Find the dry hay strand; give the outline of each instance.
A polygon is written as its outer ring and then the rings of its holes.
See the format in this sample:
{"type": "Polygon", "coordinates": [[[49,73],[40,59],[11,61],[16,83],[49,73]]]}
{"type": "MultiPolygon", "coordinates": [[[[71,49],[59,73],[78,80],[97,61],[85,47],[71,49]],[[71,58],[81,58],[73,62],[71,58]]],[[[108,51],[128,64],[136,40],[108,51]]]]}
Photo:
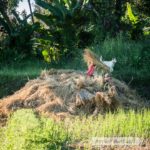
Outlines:
{"type": "Polygon", "coordinates": [[[103,113],[107,110],[109,110],[113,111],[119,107],[119,102],[116,97],[117,96],[117,92],[116,91],[115,86],[112,86],[112,88],[111,86],[107,92],[96,92],[95,101],[96,107],[93,114],[95,115],[99,113],[99,112],[103,113]]]}
{"type": "Polygon", "coordinates": [[[128,109],[129,108],[134,108],[132,109],[140,108],[138,109],[145,107],[145,104],[141,97],[137,94],[135,90],[130,89],[123,81],[119,81],[118,79],[112,78],[112,81],[116,88],[116,90],[118,94],[116,97],[123,107],[128,109]]]}
{"type": "Polygon", "coordinates": [[[138,98],[135,93],[130,90],[126,84],[118,80],[113,78],[111,83],[107,83],[108,87],[104,89],[104,80],[102,76],[97,76],[93,78],[88,78],[84,73],[80,71],[70,70],[56,70],[52,69],[47,71],[43,71],[40,76],[36,79],[28,81],[25,86],[18,91],[11,95],[0,100],[0,120],[6,120],[7,116],[13,112],[18,109],[25,108],[32,108],[36,110],[39,114],[43,114],[47,116],[53,116],[53,118],[66,118],[61,116],[73,115],[77,115],[81,113],[88,114],[97,114],[100,112],[104,112],[107,110],[114,110],[118,108],[120,103],[124,106],[128,104],[133,104],[138,107],[140,103],[139,104],[138,98]],[[58,115],[62,113],[66,115],[58,115]]]}

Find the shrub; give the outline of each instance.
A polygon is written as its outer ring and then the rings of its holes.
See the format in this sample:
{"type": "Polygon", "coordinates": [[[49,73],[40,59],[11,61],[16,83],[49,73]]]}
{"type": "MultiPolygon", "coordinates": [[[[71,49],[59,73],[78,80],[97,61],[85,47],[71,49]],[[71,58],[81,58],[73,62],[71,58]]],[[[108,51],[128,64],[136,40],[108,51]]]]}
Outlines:
{"type": "Polygon", "coordinates": [[[24,150],[28,149],[29,150],[34,150],[41,149],[39,150],[52,149],[50,150],[57,149],[61,149],[61,147],[63,147],[65,143],[68,139],[67,133],[65,131],[59,123],[56,124],[55,122],[50,119],[42,118],[38,118],[34,112],[31,110],[26,109],[22,110],[19,110],[13,114],[11,118],[9,120],[7,125],[3,131],[3,137],[0,142],[1,148],[1,149],[6,150],[16,150],[14,149],[24,150]]]}

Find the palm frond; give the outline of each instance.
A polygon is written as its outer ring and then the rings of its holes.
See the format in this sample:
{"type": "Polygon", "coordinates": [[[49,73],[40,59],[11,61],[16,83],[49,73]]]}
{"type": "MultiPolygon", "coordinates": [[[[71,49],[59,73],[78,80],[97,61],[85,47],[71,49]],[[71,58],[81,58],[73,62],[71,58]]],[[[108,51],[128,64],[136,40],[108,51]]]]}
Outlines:
{"type": "Polygon", "coordinates": [[[64,19],[66,18],[66,14],[67,16],[69,12],[70,13],[67,9],[67,7],[65,5],[64,0],[55,0],[54,3],[55,3],[57,8],[61,11],[63,15],[63,19],[64,19]]]}
{"type": "Polygon", "coordinates": [[[33,15],[31,14],[27,15],[22,21],[22,23],[24,23],[28,21],[26,20],[32,16],[33,15]]]}
{"type": "Polygon", "coordinates": [[[35,17],[36,17],[46,24],[47,26],[51,26],[49,25],[53,24],[53,22],[50,18],[50,17],[44,14],[45,15],[38,13],[34,13],[35,17]]]}
{"type": "Polygon", "coordinates": [[[19,16],[15,10],[12,10],[12,14],[14,15],[18,22],[19,23],[21,23],[21,20],[19,16]]]}
{"type": "Polygon", "coordinates": [[[52,6],[52,5],[45,2],[41,0],[35,0],[36,4],[43,8],[48,10],[56,17],[61,20],[63,19],[63,14],[60,9],[59,10],[56,6],[52,6]]]}
{"type": "Polygon", "coordinates": [[[82,4],[82,2],[78,1],[74,2],[72,4],[72,13],[73,15],[75,11],[79,8],[80,8],[80,7],[82,4]]]}

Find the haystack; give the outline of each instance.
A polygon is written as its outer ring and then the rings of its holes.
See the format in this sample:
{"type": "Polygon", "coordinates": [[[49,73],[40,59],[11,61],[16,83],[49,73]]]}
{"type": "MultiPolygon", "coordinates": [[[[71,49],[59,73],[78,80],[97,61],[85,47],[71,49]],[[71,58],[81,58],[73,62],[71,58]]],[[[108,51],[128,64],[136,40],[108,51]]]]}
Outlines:
{"type": "Polygon", "coordinates": [[[61,119],[67,116],[83,114],[91,115],[95,115],[99,113],[103,113],[108,110],[114,110],[120,107],[127,107],[131,106],[138,107],[140,106],[140,98],[131,90],[129,88],[126,84],[116,79],[112,78],[111,82],[105,83],[102,76],[96,76],[91,78],[86,76],[84,72],[77,71],[73,70],[58,70],[52,69],[47,71],[43,71],[40,76],[36,79],[28,81],[25,86],[18,91],[11,95],[0,100],[0,120],[3,121],[13,112],[18,109],[25,108],[33,108],[37,112],[44,115],[61,119]]]}

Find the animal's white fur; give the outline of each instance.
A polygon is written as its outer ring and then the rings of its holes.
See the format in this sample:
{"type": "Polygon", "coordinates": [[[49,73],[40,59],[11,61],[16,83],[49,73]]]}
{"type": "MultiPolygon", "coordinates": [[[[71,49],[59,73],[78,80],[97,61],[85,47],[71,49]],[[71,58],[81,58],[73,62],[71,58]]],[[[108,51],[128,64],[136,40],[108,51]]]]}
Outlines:
{"type": "Polygon", "coordinates": [[[113,72],[113,68],[114,68],[116,62],[117,62],[116,58],[114,58],[110,61],[103,61],[102,55],[100,58],[100,61],[106,65],[110,68],[110,72],[113,72]]]}

